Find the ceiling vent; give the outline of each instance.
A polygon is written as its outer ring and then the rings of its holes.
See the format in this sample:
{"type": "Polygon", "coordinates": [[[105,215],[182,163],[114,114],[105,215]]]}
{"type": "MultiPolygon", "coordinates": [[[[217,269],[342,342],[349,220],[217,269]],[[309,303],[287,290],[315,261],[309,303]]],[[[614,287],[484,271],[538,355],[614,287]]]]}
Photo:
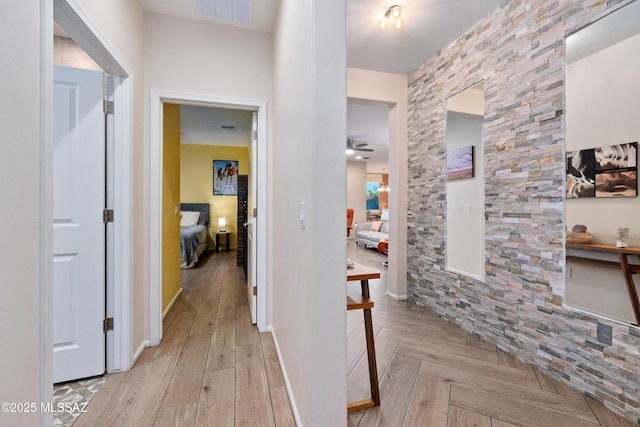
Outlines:
{"type": "Polygon", "coordinates": [[[251,20],[252,4],[253,0],[195,0],[197,15],[202,17],[211,18],[232,22],[245,25],[251,25],[251,20]]]}

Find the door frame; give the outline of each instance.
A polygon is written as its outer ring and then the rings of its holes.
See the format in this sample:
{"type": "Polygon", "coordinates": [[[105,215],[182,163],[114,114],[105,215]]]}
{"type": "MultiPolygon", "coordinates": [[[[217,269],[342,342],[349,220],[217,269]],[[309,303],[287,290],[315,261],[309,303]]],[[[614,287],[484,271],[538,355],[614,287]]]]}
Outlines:
{"type": "Polygon", "coordinates": [[[261,100],[154,89],[150,89],[150,212],[149,219],[150,229],[148,246],[150,250],[149,276],[150,280],[149,305],[149,335],[150,345],[158,345],[162,338],[162,240],[162,151],[163,146],[162,129],[163,120],[162,111],[162,103],[169,103],[254,111],[258,112],[258,144],[256,164],[258,185],[256,189],[257,193],[257,264],[256,274],[258,298],[257,305],[257,325],[259,330],[263,332],[267,331],[266,236],[266,223],[267,155],[268,151],[267,130],[267,101],[261,100]]]}
{"type": "MultiPolygon", "coordinates": [[[[40,343],[42,349],[52,349],[53,335],[52,320],[53,295],[49,287],[53,280],[53,228],[53,188],[51,183],[53,175],[52,135],[53,111],[53,23],[55,19],[84,51],[108,74],[114,76],[114,86],[113,99],[117,106],[112,119],[113,138],[108,142],[113,143],[114,164],[111,173],[113,177],[113,208],[116,214],[116,220],[113,224],[113,257],[108,264],[106,292],[113,302],[106,315],[118,319],[114,324],[114,330],[107,333],[106,348],[107,373],[131,368],[131,335],[132,267],[131,263],[132,185],[132,113],[131,106],[132,92],[131,72],[120,57],[111,49],[106,41],[94,28],[75,0],[54,0],[52,4],[44,0],[42,11],[43,30],[41,34],[42,58],[41,62],[43,129],[41,136],[42,165],[40,202],[42,207],[40,218],[44,244],[41,249],[40,260],[42,273],[40,284],[40,343]]],[[[51,401],[53,370],[53,351],[42,351],[40,358],[40,394],[43,402],[51,401]]],[[[45,426],[49,424],[51,415],[43,412],[40,417],[45,426]]]]}

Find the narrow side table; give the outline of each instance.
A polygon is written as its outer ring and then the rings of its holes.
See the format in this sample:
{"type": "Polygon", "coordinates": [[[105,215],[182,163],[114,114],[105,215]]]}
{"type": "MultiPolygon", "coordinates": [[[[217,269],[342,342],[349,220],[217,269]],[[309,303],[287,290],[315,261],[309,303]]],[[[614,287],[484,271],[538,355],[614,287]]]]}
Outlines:
{"type": "Polygon", "coordinates": [[[369,375],[371,394],[372,397],[348,403],[347,408],[348,413],[362,410],[380,405],[380,398],[377,371],[371,309],[374,307],[374,303],[370,296],[368,280],[380,278],[380,272],[372,268],[354,262],[354,268],[347,268],[347,281],[361,281],[361,292],[357,294],[348,293],[347,298],[347,310],[363,309],[365,333],[369,370],[369,375]]]}
{"type": "Polygon", "coordinates": [[[228,231],[219,231],[215,232],[216,239],[215,240],[216,252],[220,252],[220,236],[225,234],[226,238],[226,251],[229,252],[230,250],[230,237],[231,233],[228,231]]]}

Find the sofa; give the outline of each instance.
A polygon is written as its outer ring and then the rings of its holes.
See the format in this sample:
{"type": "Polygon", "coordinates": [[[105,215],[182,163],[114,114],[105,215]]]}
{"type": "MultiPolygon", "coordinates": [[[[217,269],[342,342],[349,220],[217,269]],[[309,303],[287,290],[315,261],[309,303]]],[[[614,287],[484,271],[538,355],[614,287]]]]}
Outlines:
{"type": "Polygon", "coordinates": [[[355,240],[356,246],[362,245],[368,248],[377,248],[379,242],[383,239],[388,239],[389,225],[389,209],[384,209],[381,213],[381,218],[382,223],[379,231],[371,230],[371,226],[376,222],[364,222],[355,224],[355,240]]]}
{"type": "Polygon", "coordinates": [[[381,210],[377,209],[368,209],[370,210],[366,210],[366,217],[367,221],[373,221],[380,220],[381,216],[381,210]]]}

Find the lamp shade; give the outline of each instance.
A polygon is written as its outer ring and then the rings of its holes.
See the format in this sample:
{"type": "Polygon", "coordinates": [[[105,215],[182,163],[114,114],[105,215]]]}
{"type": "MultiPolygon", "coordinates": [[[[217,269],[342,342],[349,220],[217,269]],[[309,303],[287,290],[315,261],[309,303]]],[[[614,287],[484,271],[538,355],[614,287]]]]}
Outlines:
{"type": "Polygon", "coordinates": [[[220,230],[224,230],[226,227],[226,218],[224,217],[219,217],[218,220],[218,226],[220,230]]]}

